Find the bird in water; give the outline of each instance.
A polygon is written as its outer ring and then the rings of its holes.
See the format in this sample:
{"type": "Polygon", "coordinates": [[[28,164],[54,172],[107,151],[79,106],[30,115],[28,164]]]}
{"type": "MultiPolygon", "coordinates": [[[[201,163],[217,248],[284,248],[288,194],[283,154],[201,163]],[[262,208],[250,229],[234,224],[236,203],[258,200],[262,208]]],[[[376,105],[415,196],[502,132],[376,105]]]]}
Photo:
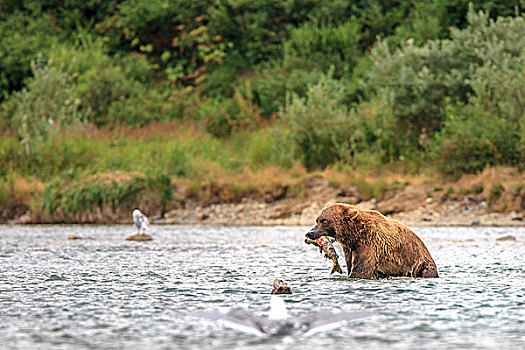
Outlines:
{"type": "Polygon", "coordinates": [[[146,215],[143,214],[139,209],[135,209],[132,213],[133,222],[134,226],[138,228],[138,233],[146,233],[150,229],[149,225],[149,221],[146,215]]]}
{"type": "Polygon", "coordinates": [[[281,280],[277,279],[275,279],[273,283],[273,289],[271,292],[271,294],[292,294],[291,288],[285,283],[281,280]]]}
{"type": "Polygon", "coordinates": [[[268,317],[259,316],[241,307],[234,307],[227,309],[201,311],[194,314],[195,316],[218,322],[226,326],[243,332],[260,336],[288,336],[298,333],[304,333],[306,336],[335,328],[346,322],[352,321],[367,317],[372,314],[364,311],[358,311],[324,310],[298,317],[289,317],[285,302],[282,298],[272,293],[270,301],[270,309],[268,317]]]}

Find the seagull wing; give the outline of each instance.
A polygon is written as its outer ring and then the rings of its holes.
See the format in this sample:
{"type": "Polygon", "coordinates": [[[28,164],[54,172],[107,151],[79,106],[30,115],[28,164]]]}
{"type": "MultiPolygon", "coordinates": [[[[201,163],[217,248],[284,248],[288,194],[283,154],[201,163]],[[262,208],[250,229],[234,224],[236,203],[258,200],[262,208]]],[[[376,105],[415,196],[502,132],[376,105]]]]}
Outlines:
{"type": "Polygon", "coordinates": [[[217,310],[201,311],[194,314],[195,316],[219,322],[230,328],[238,330],[247,333],[262,336],[266,334],[265,329],[265,325],[268,321],[264,318],[256,315],[240,307],[235,307],[226,311],[222,310],[217,310]]]}
{"type": "Polygon", "coordinates": [[[142,226],[147,230],[151,229],[150,228],[149,225],[149,221],[147,217],[144,215],[143,214],[143,219],[142,226]]]}
{"type": "Polygon", "coordinates": [[[318,312],[300,317],[296,319],[296,323],[300,329],[306,331],[306,336],[320,332],[327,331],[336,328],[345,323],[371,316],[370,312],[362,311],[337,311],[323,310],[318,312]]]}

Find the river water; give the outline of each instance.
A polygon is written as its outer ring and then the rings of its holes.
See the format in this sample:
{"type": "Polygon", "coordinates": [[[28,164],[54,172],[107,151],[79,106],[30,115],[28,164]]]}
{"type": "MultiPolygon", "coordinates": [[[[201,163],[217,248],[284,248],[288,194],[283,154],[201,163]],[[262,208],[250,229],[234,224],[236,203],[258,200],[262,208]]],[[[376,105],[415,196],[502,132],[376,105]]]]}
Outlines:
{"type": "MultiPolygon", "coordinates": [[[[329,275],[331,262],[322,258],[315,247],[304,244],[305,227],[226,227],[154,226],[152,242],[128,242],[123,239],[133,231],[132,226],[0,226],[0,349],[153,349],[310,348],[335,349],[347,348],[388,349],[525,349],[525,228],[415,228],[416,232],[426,244],[438,266],[440,279],[349,280],[345,275],[329,275]],[[281,278],[291,286],[294,294],[284,297],[290,316],[299,316],[328,308],[370,311],[371,317],[343,325],[333,330],[311,336],[296,334],[290,337],[257,337],[191,316],[194,311],[241,305],[259,315],[267,315],[272,281],[281,278]],[[514,235],[517,241],[495,241],[503,235],[514,235]],[[66,240],[71,233],[81,236],[83,240],[66,240]]],[[[346,271],[343,258],[339,262],[346,271]]],[[[342,256],[341,246],[335,247],[342,256]]]]}

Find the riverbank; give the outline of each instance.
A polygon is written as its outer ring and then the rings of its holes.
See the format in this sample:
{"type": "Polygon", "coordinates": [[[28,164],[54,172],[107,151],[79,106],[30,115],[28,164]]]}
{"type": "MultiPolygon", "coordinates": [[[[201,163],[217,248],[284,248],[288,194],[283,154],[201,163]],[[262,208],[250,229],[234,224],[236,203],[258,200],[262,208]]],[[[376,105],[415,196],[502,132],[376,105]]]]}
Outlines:
{"type": "MultiPolygon", "coordinates": [[[[229,191],[232,185],[226,181],[199,187],[183,182],[177,182],[174,198],[166,207],[164,212],[151,200],[142,200],[140,194],[131,205],[139,207],[148,215],[154,224],[229,225],[261,225],[310,226],[325,205],[337,202],[349,203],[364,209],[373,209],[411,226],[525,226],[525,179],[523,174],[512,168],[490,168],[478,175],[466,175],[455,181],[445,181],[437,182],[423,176],[415,177],[381,176],[382,183],[380,191],[377,179],[368,176],[369,184],[357,178],[345,178],[341,174],[328,172],[311,174],[304,173],[292,182],[290,177],[264,175],[265,185],[254,186],[259,190],[233,194],[229,191]],[[270,177],[274,183],[268,183],[270,177]]],[[[6,221],[13,224],[50,224],[54,223],[83,224],[130,224],[132,206],[116,209],[106,205],[85,211],[74,217],[67,217],[58,211],[49,216],[37,207],[26,210],[6,221]]],[[[230,181],[239,185],[240,179],[234,178],[230,181]]]]}
{"type": "MultiPolygon", "coordinates": [[[[289,200],[282,203],[266,203],[247,200],[242,203],[236,204],[216,204],[206,207],[198,206],[192,209],[178,209],[168,212],[165,218],[153,220],[155,224],[197,224],[201,225],[278,226],[309,226],[313,225],[318,214],[325,205],[341,201],[336,200],[323,202],[315,201],[306,205],[299,203],[292,204],[289,200]]],[[[431,203],[415,210],[386,215],[409,226],[516,226],[514,227],[525,226],[525,219],[522,213],[514,211],[510,213],[492,213],[488,212],[485,204],[472,204],[468,199],[463,201],[449,201],[443,204],[431,203]]],[[[368,201],[357,204],[356,206],[363,209],[376,209],[375,201],[368,201]]]]}
{"type": "Polygon", "coordinates": [[[373,198],[369,200],[361,200],[359,193],[354,186],[332,188],[324,178],[317,178],[312,187],[308,189],[306,198],[288,198],[269,203],[245,198],[241,203],[220,203],[203,206],[196,204],[190,207],[173,210],[166,213],[165,218],[156,220],[156,223],[177,224],[240,225],[266,225],[309,226],[313,224],[319,212],[328,204],[338,202],[354,204],[360,208],[376,210],[409,226],[525,226],[525,217],[523,209],[525,202],[525,192],[506,205],[509,210],[504,212],[497,212],[493,210],[497,204],[493,203],[482,194],[448,194],[441,191],[430,192],[433,187],[429,185],[409,185],[399,190],[394,191],[380,200],[373,198]]]}

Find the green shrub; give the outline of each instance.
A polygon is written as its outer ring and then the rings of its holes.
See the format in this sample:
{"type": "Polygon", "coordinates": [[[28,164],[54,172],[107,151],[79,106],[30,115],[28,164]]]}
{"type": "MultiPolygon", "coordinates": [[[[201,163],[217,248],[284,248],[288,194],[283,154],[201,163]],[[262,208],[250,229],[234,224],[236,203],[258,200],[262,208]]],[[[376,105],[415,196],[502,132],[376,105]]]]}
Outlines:
{"type": "Polygon", "coordinates": [[[163,219],[167,208],[168,203],[170,202],[173,196],[174,186],[171,181],[171,177],[169,175],[161,173],[153,173],[147,177],[148,188],[158,192],[160,211],[160,215],[163,219]]]}
{"type": "Polygon", "coordinates": [[[406,128],[402,128],[396,121],[393,107],[393,94],[390,90],[385,90],[381,97],[374,97],[368,102],[364,102],[359,105],[352,111],[358,121],[354,128],[354,137],[356,141],[356,151],[359,152],[358,156],[359,162],[376,161],[380,164],[395,163],[401,158],[410,159],[420,156],[413,148],[410,143],[410,137],[409,132],[406,128]]]}
{"type": "Polygon", "coordinates": [[[492,184],[492,186],[489,195],[489,200],[488,198],[489,205],[493,204],[503,193],[505,189],[501,184],[497,183],[496,184],[492,184]]]}
{"type": "Polygon", "coordinates": [[[484,188],[484,187],[483,183],[479,183],[472,186],[472,190],[471,191],[476,194],[479,194],[483,192],[484,188]]]}
{"type": "Polygon", "coordinates": [[[135,205],[139,194],[144,190],[162,187],[158,185],[158,181],[148,181],[143,177],[134,177],[128,180],[118,181],[105,179],[100,177],[96,178],[89,178],[85,180],[78,179],[75,173],[67,172],[54,181],[46,185],[40,199],[42,207],[48,218],[64,216],[66,220],[78,218],[79,215],[87,213],[97,208],[101,209],[105,206],[110,207],[114,211],[120,208],[125,208],[129,209],[135,205]]]}
{"type": "Polygon", "coordinates": [[[446,174],[456,175],[477,172],[489,165],[505,164],[514,165],[520,161],[517,152],[520,140],[517,129],[513,128],[502,118],[489,113],[477,111],[466,111],[459,109],[459,113],[455,110],[450,113],[443,129],[436,138],[438,166],[446,174]]]}
{"type": "Polygon", "coordinates": [[[395,33],[393,40],[399,43],[409,40],[415,41],[416,45],[421,45],[429,40],[445,38],[449,27],[446,24],[448,18],[443,1],[437,2],[430,0],[421,0],[414,3],[414,7],[409,16],[409,20],[403,22],[395,29],[395,33]]]}
{"type": "Polygon", "coordinates": [[[372,49],[372,58],[376,64],[369,74],[368,84],[372,90],[378,92],[383,91],[385,87],[394,93],[395,116],[398,122],[412,133],[412,142],[416,143],[422,128],[431,134],[441,128],[446,118],[446,109],[449,104],[459,102],[465,103],[476,88],[475,79],[477,70],[486,64],[492,64],[496,67],[505,63],[505,59],[511,57],[523,57],[523,33],[525,29],[523,18],[501,18],[494,22],[482,13],[476,14],[471,11],[468,15],[469,26],[462,30],[452,29],[450,40],[438,40],[430,41],[421,47],[415,46],[409,42],[392,54],[386,42],[381,42],[372,49]]]}
{"type": "Polygon", "coordinates": [[[74,94],[74,81],[72,73],[60,67],[48,65],[43,65],[42,61],[39,59],[32,63],[33,78],[29,82],[27,87],[13,96],[14,113],[13,117],[14,123],[17,127],[20,139],[25,148],[27,154],[31,154],[33,149],[46,140],[58,135],[66,126],[80,124],[90,115],[81,109],[81,102],[74,94]]]}
{"type": "Polygon", "coordinates": [[[166,162],[164,167],[170,175],[178,177],[189,176],[192,174],[192,168],[188,153],[190,153],[184,148],[177,145],[171,147],[167,152],[167,159],[164,161],[166,162]]]}
{"type": "Polygon", "coordinates": [[[182,111],[175,109],[172,104],[166,102],[166,98],[156,90],[144,90],[134,95],[132,95],[125,99],[116,99],[111,103],[106,116],[98,124],[121,124],[139,126],[144,126],[153,121],[163,121],[165,122],[176,119],[182,119],[182,114],[178,114],[182,111]]]}
{"type": "Polygon", "coordinates": [[[0,137],[0,179],[6,177],[8,173],[10,173],[11,169],[27,169],[28,163],[28,158],[25,154],[24,148],[20,143],[17,137],[13,136],[9,137],[8,135],[0,137]]]}
{"type": "Polygon", "coordinates": [[[294,94],[288,96],[286,105],[280,113],[282,125],[290,130],[290,140],[294,145],[296,155],[308,169],[324,168],[339,161],[351,161],[355,145],[355,127],[353,127],[349,112],[342,102],[345,95],[345,90],[341,83],[327,76],[323,76],[316,85],[310,85],[306,98],[302,98],[294,94]]]}
{"type": "Polygon", "coordinates": [[[182,119],[185,113],[186,106],[184,93],[178,91],[162,93],[159,89],[163,86],[154,87],[153,82],[153,66],[143,57],[139,55],[131,55],[119,60],[109,55],[103,41],[93,39],[87,35],[82,41],[78,48],[66,45],[60,45],[53,48],[49,54],[51,63],[63,65],[75,74],[75,83],[74,90],[82,109],[89,112],[89,120],[98,126],[121,124],[143,126],[153,121],[167,121],[175,119],[182,119]]]}
{"type": "Polygon", "coordinates": [[[231,135],[235,127],[236,123],[234,119],[238,112],[238,106],[235,105],[232,100],[219,100],[213,99],[197,107],[196,114],[199,119],[203,119],[206,124],[206,130],[215,137],[225,137],[231,135]]]}
{"type": "MultiPolygon", "coordinates": [[[[56,27],[52,14],[40,14],[34,17],[21,11],[15,10],[13,12],[9,11],[0,15],[0,55],[0,102],[4,100],[9,94],[15,91],[20,91],[24,85],[24,81],[31,76],[32,71],[31,62],[36,59],[37,54],[57,40],[60,30],[56,27]]],[[[0,10],[0,14],[4,11],[0,10]]]]}
{"type": "Polygon", "coordinates": [[[298,57],[305,59],[321,68],[321,70],[326,71],[331,67],[335,67],[335,77],[340,77],[349,74],[353,69],[357,59],[362,54],[359,46],[360,34],[360,26],[356,19],[355,19],[336,25],[329,23],[325,24],[319,23],[304,23],[290,32],[290,37],[284,44],[285,51],[284,55],[285,65],[290,65],[285,62],[292,57],[298,57]]]}
{"type": "Polygon", "coordinates": [[[262,116],[269,119],[273,113],[277,113],[285,104],[287,95],[295,94],[300,97],[305,97],[309,86],[318,82],[323,72],[312,68],[304,59],[289,58],[286,63],[282,62],[273,62],[267,65],[261,66],[251,79],[254,96],[258,104],[262,116]]]}
{"type": "Polygon", "coordinates": [[[295,162],[293,146],[290,141],[290,129],[282,129],[278,128],[267,128],[253,132],[239,134],[235,139],[235,149],[240,151],[240,157],[247,160],[252,169],[260,169],[269,166],[278,166],[288,168],[292,166],[295,162]]]}

